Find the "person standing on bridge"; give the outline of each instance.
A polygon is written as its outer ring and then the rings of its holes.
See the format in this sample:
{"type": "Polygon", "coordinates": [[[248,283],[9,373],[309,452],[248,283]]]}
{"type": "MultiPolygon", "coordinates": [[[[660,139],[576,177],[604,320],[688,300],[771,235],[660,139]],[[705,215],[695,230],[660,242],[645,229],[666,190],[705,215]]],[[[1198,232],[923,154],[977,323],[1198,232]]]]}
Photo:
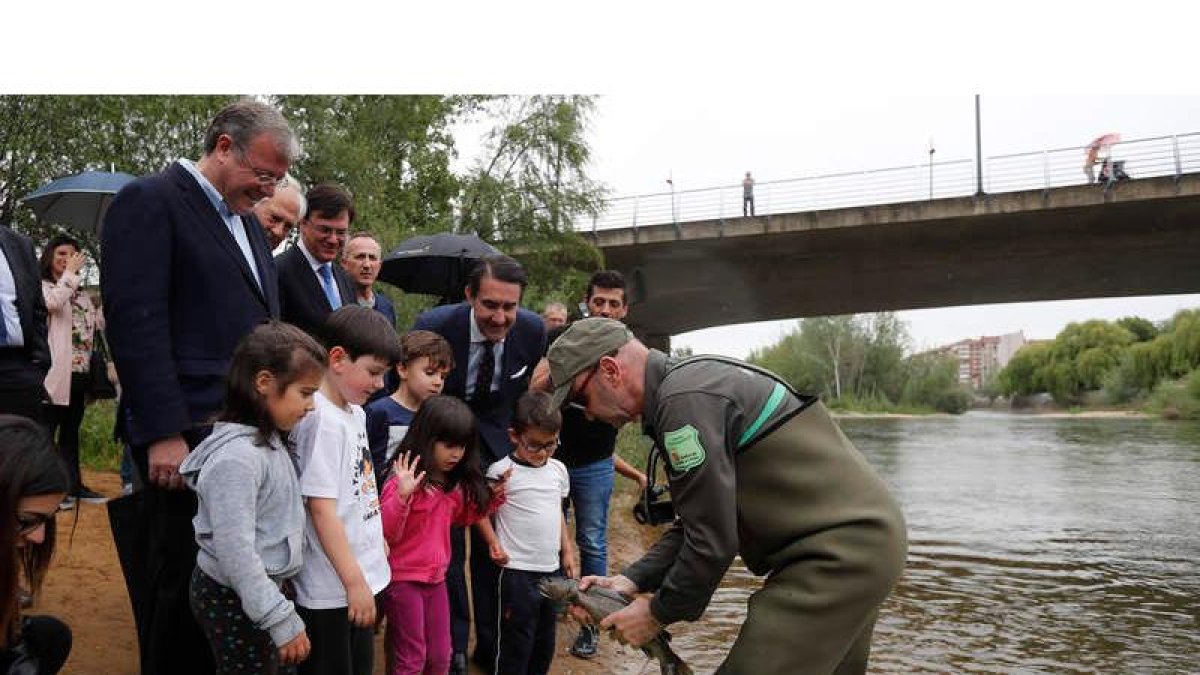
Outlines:
{"type": "Polygon", "coordinates": [[[752,572],[768,576],[763,587],[751,596],[745,622],[719,673],[787,673],[791,675],[865,673],[877,610],[903,572],[907,543],[903,514],[883,481],[835,424],[818,398],[799,394],[774,374],[746,363],[720,356],[699,356],[677,361],[642,344],[621,321],[590,317],[573,323],[548,349],[548,374],[540,368],[532,386],[553,391],[554,404],[581,407],[586,416],[617,426],[640,418],[644,433],[664,450],[677,521],[641,559],[616,576],[585,576],[580,588],[596,585],[637,596],[627,607],[604,618],[599,627],[614,629],[619,640],[638,646],[649,641],[668,623],[699,619],[736,554],[752,572]]]}
{"type": "Polygon", "coordinates": [[[755,216],[754,203],[754,186],[755,182],[750,171],[747,171],[742,182],[743,190],[743,216],[755,216]]]}

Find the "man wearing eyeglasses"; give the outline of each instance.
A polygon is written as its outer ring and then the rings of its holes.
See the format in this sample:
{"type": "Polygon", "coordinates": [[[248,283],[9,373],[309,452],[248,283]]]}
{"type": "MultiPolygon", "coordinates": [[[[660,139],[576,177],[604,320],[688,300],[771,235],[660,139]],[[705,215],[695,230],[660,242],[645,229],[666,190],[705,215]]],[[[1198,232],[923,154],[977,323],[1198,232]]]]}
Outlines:
{"type": "Polygon", "coordinates": [[[255,203],[271,196],[301,150],[282,113],[270,106],[247,98],[225,107],[214,117],[203,139],[203,156],[196,162],[181,158],[159,174],[134,180],[117,194],[107,212],[101,234],[101,290],[104,298],[108,341],[122,382],[121,423],[146,490],[134,501],[145,546],[135,547],[117,534],[123,560],[137,560],[129,581],[140,645],[141,671],[144,675],[213,673],[214,667],[208,643],[192,617],[188,590],[197,552],[192,525],[196,509],[195,494],[185,489],[177,467],[210,430],[209,421],[222,406],[227,372],[236,344],[262,321],[280,316],[275,270],[261,226],[250,212],[255,203]]]}
{"type": "Polygon", "coordinates": [[[640,343],[622,323],[607,318],[588,318],[576,322],[548,349],[548,374],[540,368],[533,387],[553,390],[554,404],[580,406],[587,417],[618,426],[640,419],[645,434],[664,450],[670,489],[677,518],[671,529],[640,559],[615,576],[584,576],[580,588],[598,584],[636,597],[627,607],[604,618],[599,628],[613,628],[619,640],[638,646],[650,641],[666,624],[699,619],[730,564],[738,554],[752,573],[768,576],[763,587],[751,596],[745,622],[719,673],[780,673],[814,675],[865,673],[876,613],[903,570],[906,551],[905,519],[885,484],[835,424],[817,397],[801,395],[771,372],[725,357],[701,356],[676,361],[640,343]]]}
{"type": "Polygon", "coordinates": [[[299,327],[318,339],[327,315],[345,305],[354,304],[356,299],[351,279],[337,261],[355,216],[352,198],[346,189],[334,183],[321,183],[306,193],[307,213],[300,221],[298,242],[275,259],[278,271],[282,319],[299,327]]]}

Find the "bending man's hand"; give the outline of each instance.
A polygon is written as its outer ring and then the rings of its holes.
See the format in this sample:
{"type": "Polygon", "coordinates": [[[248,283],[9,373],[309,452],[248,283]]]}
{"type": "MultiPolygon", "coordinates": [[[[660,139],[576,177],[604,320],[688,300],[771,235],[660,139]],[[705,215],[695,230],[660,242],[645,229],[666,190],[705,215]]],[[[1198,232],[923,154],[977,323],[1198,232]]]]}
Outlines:
{"type": "Polygon", "coordinates": [[[639,647],[651,641],[661,631],[662,626],[653,616],[650,610],[649,596],[641,595],[634,599],[632,603],[623,609],[611,614],[600,623],[600,629],[612,629],[617,640],[621,643],[639,647]]]}
{"type": "MultiPolygon", "coordinates": [[[[632,581],[623,575],[607,576],[600,576],[588,575],[580,579],[579,590],[584,591],[593,585],[617,591],[631,597],[637,594],[638,588],[632,581]]],[[[594,623],[590,615],[583,608],[573,605],[569,608],[571,614],[580,624],[590,624],[594,623]]]]}
{"type": "Polygon", "coordinates": [[[148,449],[148,477],[151,483],[163,489],[178,490],[184,488],[184,483],[178,471],[180,465],[187,456],[189,449],[182,436],[176,435],[154,442],[148,449]]]}

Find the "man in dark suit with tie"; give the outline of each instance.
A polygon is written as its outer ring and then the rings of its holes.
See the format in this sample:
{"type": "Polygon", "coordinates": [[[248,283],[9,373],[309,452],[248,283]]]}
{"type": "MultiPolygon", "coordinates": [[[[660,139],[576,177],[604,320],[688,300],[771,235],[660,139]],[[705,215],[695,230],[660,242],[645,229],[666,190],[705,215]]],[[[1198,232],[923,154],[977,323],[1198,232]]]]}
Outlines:
{"type": "Polygon", "coordinates": [[[278,271],[282,318],[321,340],[322,327],[329,314],[342,306],[355,303],[355,293],[349,276],[337,261],[355,215],[351,195],[342,187],[332,183],[322,183],[310,189],[306,195],[307,211],[299,226],[300,236],[296,244],[274,260],[278,271]]]}
{"type": "Polygon", "coordinates": [[[42,402],[46,397],[44,381],[51,363],[47,337],[47,309],[44,301],[37,258],[32,241],[0,223],[0,413],[21,415],[36,421],[41,421],[42,402]]]}
{"type": "Polygon", "coordinates": [[[197,550],[191,521],[196,512],[196,497],[184,487],[177,466],[210,431],[209,423],[222,406],[226,376],[235,347],[259,323],[279,315],[277,280],[261,225],[250,215],[253,204],[271,194],[301,150],[281,112],[260,102],[245,99],[225,107],[215,116],[204,138],[203,157],[195,163],[183,158],[159,174],[132,181],[117,194],[105,217],[102,235],[101,281],[110,347],[123,385],[123,420],[135,462],[147,489],[140,495],[147,537],[145,587],[130,588],[139,637],[142,675],[212,673],[214,666],[209,645],[193,619],[189,603],[189,585],[197,550]]]}
{"type": "MultiPolygon", "coordinates": [[[[412,328],[437,332],[452,345],[456,367],[446,378],[443,393],[464,399],[476,414],[481,442],[481,463],[484,467],[508,455],[513,449],[507,434],[516,400],[527,390],[530,377],[544,350],[545,330],[540,316],[518,306],[528,279],[525,271],[517,261],[501,254],[482,259],[469,276],[465,303],[437,307],[419,315],[412,328]]],[[[489,557],[487,544],[473,533],[471,565],[477,646],[474,661],[489,672],[493,666],[496,634],[496,568],[489,557]]],[[[465,555],[465,538],[461,527],[452,529],[452,556],[447,578],[451,604],[454,655],[451,672],[465,672],[469,623],[463,566],[465,555]]]]}

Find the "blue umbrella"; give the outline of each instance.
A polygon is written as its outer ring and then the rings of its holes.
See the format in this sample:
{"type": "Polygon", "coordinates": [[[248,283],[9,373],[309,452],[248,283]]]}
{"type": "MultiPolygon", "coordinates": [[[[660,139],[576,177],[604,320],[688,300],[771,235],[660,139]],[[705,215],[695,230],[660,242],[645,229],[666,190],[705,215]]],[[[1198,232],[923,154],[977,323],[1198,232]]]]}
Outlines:
{"type": "Polygon", "coordinates": [[[132,175],[120,172],[85,171],[79,174],[56,179],[22,198],[22,202],[33,210],[40,222],[63,225],[83,233],[98,234],[105,213],[115,194],[125,185],[136,179],[132,175]]]}

